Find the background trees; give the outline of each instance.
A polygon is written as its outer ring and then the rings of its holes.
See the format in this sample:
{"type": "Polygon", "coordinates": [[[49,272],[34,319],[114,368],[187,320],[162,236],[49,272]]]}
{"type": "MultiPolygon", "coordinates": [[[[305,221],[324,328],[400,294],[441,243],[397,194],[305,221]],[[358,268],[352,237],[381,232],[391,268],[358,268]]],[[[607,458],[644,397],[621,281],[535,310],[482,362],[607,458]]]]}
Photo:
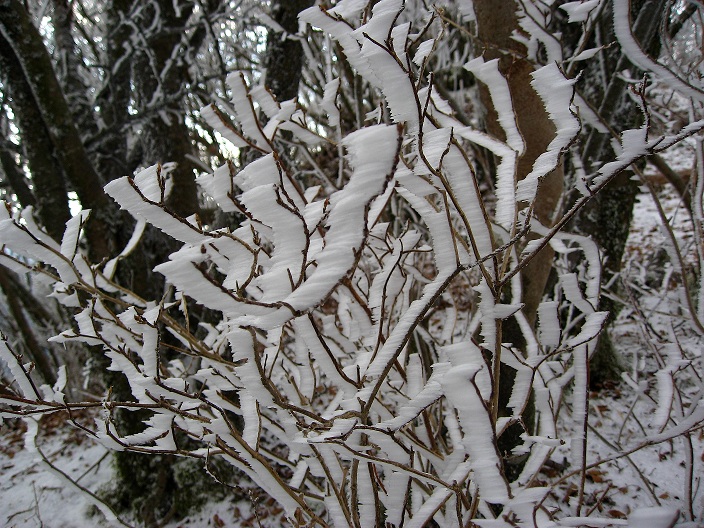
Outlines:
{"type": "MultiPolygon", "coordinates": [[[[132,1],[70,2],[61,0],[42,2],[5,1],[0,8],[3,111],[3,147],[4,197],[17,207],[34,206],[36,219],[54,240],[60,241],[70,214],[69,205],[93,210],[83,238],[92,263],[114,257],[126,246],[136,225],[130,216],[120,213],[101,188],[108,182],[133,172],[139,167],[169,162],[171,189],[168,206],[184,217],[200,212],[194,169],[202,169],[201,153],[217,144],[214,137],[202,126],[196,131],[192,114],[223,90],[226,73],[258,64],[263,28],[251,20],[264,6],[242,2],[136,2],[132,1]],[[251,31],[249,39],[233,39],[233,35],[251,31]]],[[[43,344],[67,313],[48,314],[31,307],[44,301],[35,301],[20,278],[3,268],[2,285],[14,323],[6,332],[20,340],[24,353],[30,356],[43,380],[53,385],[57,366],[66,363],[75,367],[69,371],[79,387],[82,361],[97,361],[96,356],[79,348],[71,350],[71,358],[58,347],[43,344]]],[[[155,463],[135,455],[120,454],[118,466],[123,481],[142,485],[117,484],[130,508],[142,509],[148,523],[169,511],[171,501],[164,494],[164,488],[177,485],[168,474],[169,464],[155,463]],[[154,491],[143,476],[168,472],[154,491]],[[130,504],[140,497],[146,505],[130,504]]],[[[145,298],[159,298],[165,293],[162,275],[151,273],[155,262],[163,261],[175,247],[173,239],[148,226],[137,249],[122,258],[116,272],[120,285],[145,298]]],[[[116,399],[132,398],[122,375],[106,374],[96,381],[111,387],[116,399]]],[[[124,432],[138,432],[143,416],[117,413],[116,419],[124,432]]]]}
{"type": "MultiPolygon", "coordinates": [[[[2,162],[8,207],[2,222],[2,284],[20,343],[2,342],[18,395],[2,400],[7,415],[96,406],[77,391],[66,400],[52,364],[73,361],[62,349],[44,350],[44,333],[59,333],[79,358],[105,356],[113,376],[92,383],[111,388],[105,419],[92,426],[96,438],[123,451],[190,457],[206,465],[214,455],[241,471],[284,505],[291,522],[367,526],[386,522],[464,524],[466,519],[516,513],[537,472],[556,447],[562,409],[569,407],[575,428],[566,433],[575,466],[586,472],[588,362],[612,304],[600,304],[601,289],[618,270],[635,189],[628,168],[697,134],[701,90],[695,69],[679,70],[659,57],[658,42],[672,43],[680,31],[699,32],[695,9],[663,2],[559,4],[479,2],[441,9],[414,2],[347,2],[311,7],[311,2],[72,2],[23,3],[1,0],[0,8],[3,114],[2,162]],[[691,99],[687,127],[666,118],[654,121],[646,109],[661,96],[691,99]],[[31,296],[46,293],[12,274],[30,268],[43,277],[61,306],[42,311],[31,296]],[[41,394],[14,357],[19,351],[31,356],[48,389],[41,394]],[[76,216],[63,228],[76,201],[93,213],[76,216]],[[634,81],[649,71],[656,91],[634,81]],[[600,280],[605,253],[608,273],[600,280]],[[563,230],[572,221],[577,235],[563,230]]],[[[140,505],[142,521],[152,525],[169,514],[174,480],[161,459],[153,458],[161,487],[140,505]]],[[[661,435],[670,419],[684,436],[701,422],[694,398],[686,409],[660,404],[661,435]]],[[[683,282],[693,331],[700,332],[701,286],[683,282]]],[[[701,220],[701,177],[691,202],[695,223],[701,220]]],[[[657,380],[674,383],[674,363],[664,362],[657,380]]],[[[683,278],[688,273],[675,240],[670,251],[683,278]]],[[[541,512],[542,499],[536,495],[527,502],[541,512]]],[[[700,250],[692,268],[699,278],[700,250]]],[[[582,494],[572,514],[581,514],[582,494]]]]}

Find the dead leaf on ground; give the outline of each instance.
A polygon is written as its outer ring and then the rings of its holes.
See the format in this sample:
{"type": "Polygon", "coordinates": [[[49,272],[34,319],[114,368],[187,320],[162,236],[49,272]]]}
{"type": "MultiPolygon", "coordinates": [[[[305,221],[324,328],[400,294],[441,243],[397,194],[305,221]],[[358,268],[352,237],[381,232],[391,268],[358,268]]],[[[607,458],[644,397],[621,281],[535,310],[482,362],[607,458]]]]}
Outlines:
{"type": "Polygon", "coordinates": [[[592,480],[592,481],[596,483],[600,483],[604,482],[604,473],[601,471],[597,469],[591,469],[586,472],[588,478],[592,480]]]}
{"type": "Polygon", "coordinates": [[[610,517],[618,519],[625,519],[627,518],[627,514],[619,510],[615,509],[612,509],[607,512],[610,517]]]}

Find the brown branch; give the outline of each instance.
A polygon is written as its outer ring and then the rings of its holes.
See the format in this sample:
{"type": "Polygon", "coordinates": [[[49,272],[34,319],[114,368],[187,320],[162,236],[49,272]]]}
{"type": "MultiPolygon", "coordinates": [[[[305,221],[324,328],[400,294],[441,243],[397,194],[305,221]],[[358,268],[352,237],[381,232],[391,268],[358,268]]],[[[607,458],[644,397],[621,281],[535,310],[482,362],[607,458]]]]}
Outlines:
{"type": "Polygon", "coordinates": [[[53,385],[56,381],[56,377],[47,354],[47,353],[40,344],[24,312],[12,287],[12,283],[19,280],[17,276],[12,277],[13,273],[0,265],[0,288],[4,294],[11,313],[14,318],[23,341],[27,352],[28,352],[44,382],[53,385]]]}
{"type": "Polygon", "coordinates": [[[657,153],[647,157],[647,161],[657,168],[661,174],[665,177],[667,181],[673,185],[682,199],[685,206],[691,215],[692,213],[690,188],[686,179],[670,167],[668,163],[657,153]]]}

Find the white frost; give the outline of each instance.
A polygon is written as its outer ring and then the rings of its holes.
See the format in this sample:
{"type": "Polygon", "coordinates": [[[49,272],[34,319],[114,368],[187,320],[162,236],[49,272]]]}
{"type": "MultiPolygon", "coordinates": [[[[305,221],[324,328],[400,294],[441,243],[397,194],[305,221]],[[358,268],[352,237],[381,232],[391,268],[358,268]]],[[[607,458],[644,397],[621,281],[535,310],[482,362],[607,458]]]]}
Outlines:
{"type": "Polygon", "coordinates": [[[503,474],[500,458],[495,442],[495,436],[489,413],[474,383],[474,378],[481,368],[487,368],[483,365],[468,364],[451,368],[442,379],[442,385],[448,402],[457,409],[460,425],[462,429],[462,444],[469,458],[481,496],[485,500],[492,503],[505,503],[510,497],[509,487],[503,474]]]}

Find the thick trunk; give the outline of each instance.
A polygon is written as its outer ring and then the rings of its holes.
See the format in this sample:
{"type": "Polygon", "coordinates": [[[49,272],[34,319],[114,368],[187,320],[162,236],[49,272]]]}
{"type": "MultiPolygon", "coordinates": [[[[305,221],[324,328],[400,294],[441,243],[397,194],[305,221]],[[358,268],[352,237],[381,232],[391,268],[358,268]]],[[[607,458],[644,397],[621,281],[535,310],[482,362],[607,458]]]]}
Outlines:
{"type": "Polygon", "coordinates": [[[108,198],[102,191],[99,179],[84,149],[79,137],[69,108],[53,69],[50,57],[37,30],[27,12],[18,0],[1,0],[0,5],[0,30],[20,63],[26,79],[31,89],[34,100],[54,145],[58,157],[82,204],[88,208],[100,207],[108,202],[108,198]]]}
{"type": "Polygon", "coordinates": [[[133,52],[128,44],[133,32],[131,27],[127,22],[132,0],[111,0],[106,10],[107,24],[106,53],[106,64],[112,65],[102,89],[96,97],[100,117],[105,127],[88,146],[102,180],[110,181],[132,173],[132,169],[128,160],[128,135],[127,124],[131,94],[130,56],[133,52]]]}
{"type": "MultiPolygon", "coordinates": [[[[189,36],[184,30],[194,5],[182,6],[177,13],[171,0],[161,0],[152,4],[131,4],[126,0],[113,0],[113,6],[129,17],[139,30],[143,47],[134,49],[131,61],[123,61],[124,44],[129,41],[131,29],[120,23],[120,13],[114,13],[115,32],[108,48],[109,62],[120,66],[112,71],[100,109],[115,128],[123,126],[129,97],[127,80],[132,78],[134,103],[141,117],[139,131],[139,164],[143,166],[171,162],[177,163],[177,167],[171,174],[172,190],[165,206],[184,218],[199,211],[194,162],[188,158],[197,156],[185,119],[182,95],[189,78],[187,48],[193,45],[197,47],[202,31],[189,36]]],[[[115,454],[116,477],[108,501],[119,510],[134,512],[145,526],[159,526],[176,512],[183,514],[189,507],[187,498],[194,487],[214,486],[211,477],[201,470],[196,461],[191,464],[192,481],[179,483],[175,471],[178,459],[167,455],[156,457],[126,451],[115,454]]],[[[167,261],[169,254],[178,249],[178,243],[150,225],[145,231],[139,249],[119,264],[119,280],[138,294],[149,299],[161,299],[164,293],[164,277],[152,271],[155,263],[167,261]]],[[[115,423],[122,434],[134,434],[144,430],[143,420],[149,417],[150,412],[131,412],[122,410],[114,414],[115,423]]],[[[110,376],[113,397],[117,400],[132,400],[132,393],[124,375],[110,376]]],[[[106,138],[104,145],[112,145],[126,154],[126,145],[114,135],[106,138]]],[[[165,360],[172,359],[174,352],[164,347],[160,356],[165,360]]],[[[169,334],[161,335],[162,343],[178,345],[169,334]]],[[[109,179],[123,175],[108,172],[109,179]]],[[[124,165],[129,165],[125,155],[124,165]]],[[[100,151],[107,150],[100,144],[100,151]]]]}
{"type": "Polygon", "coordinates": [[[5,38],[0,33],[0,68],[4,73],[11,97],[11,106],[20,132],[21,144],[29,167],[34,192],[23,188],[23,178],[11,174],[16,168],[13,160],[8,159],[6,172],[10,177],[10,183],[15,182],[14,188],[23,205],[35,205],[38,218],[51,237],[60,242],[65,224],[70,218],[67,193],[61,166],[53,154],[52,141],[35,101],[21,65],[5,38]],[[30,202],[28,192],[32,197],[30,202]]]}
{"type": "MultiPolygon", "coordinates": [[[[579,233],[591,236],[602,249],[604,257],[604,282],[608,283],[621,269],[623,256],[633,214],[633,209],[638,191],[638,182],[633,180],[630,173],[622,173],[582,209],[574,221],[573,228],[579,233]]],[[[605,71],[609,77],[604,80],[603,73],[596,72],[582,76],[585,92],[591,95],[599,114],[604,121],[615,125],[615,132],[638,126],[642,116],[640,110],[630,100],[628,92],[629,86],[619,73],[630,66],[626,57],[620,53],[612,52],[604,55],[605,71]]],[[[634,8],[635,21],[632,32],[643,48],[654,57],[659,54],[660,42],[657,35],[666,9],[665,0],[647,0],[634,8]]],[[[609,336],[603,336],[598,342],[596,350],[591,360],[590,383],[595,387],[609,379],[619,379],[622,368],[621,361],[609,336]]],[[[596,170],[600,162],[615,157],[608,135],[592,130],[586,142],[582,157],[583,164],[590,170],[596,170]]],[[[620,304],[607,297],[602,297],[600,309],[610,312],[612,323],[618,314],[620,304]]],[[[612,39],[613,34],[611,13],[608,8],[603,15],[602,33],[609,43],[612,39]]],[[[631,66],[630,78],[637,78],[642,74],[631,66]]]]}
{"type": "Polygon", "coordinates": [[[314,0],[286,0],[273,3],[272,18],[284,29],[284,33],[269,30],[267,38],[267,48],[265,64],[266,70],[265,84],[280,101],[291,99],[297,96],[301,79],[304,56],[302,47],[299,41],[290,37],[298,32],[298,13],[314,4],[314,0]]]}
{"type": "MultiPolygon", "coordinates": [[[[189,77],[187,62],[178,59],[186,54],[185,44],[194,44],[184,36],[184,29],[192,8],[182,7],[177,13],[172,2],[162,1],[159,6],[160,26],[146,39],[150,48],[139,51],[133,63],[133,78],[135,82],[138,109],[145,115],[140,138],[143,150],[143,163],[149,165],[157,163],[175,162],[179,165],[172,173],[173,188],[167,204],[170,209],[184,217],[199,211],[195,178],[195,165],[188,157],[197,155],[185,122],[185,116],[180,95],[189,77]]],[[[140,24],[151,25],[153,21],[147,16],[150,10],[146,8],[140,19],[140,24]]]]}
{"type": "Polygon", "coordinates": [[[54,148],[54,153],[72,187],[76,192],[82,205],[93,210],[93,214],[85,229],[92,261],[98,262],[110,256],[115,249],[114,238],[115,209],[102,189],[102,184],[79,137],[72,115],[54,71],[51,60],[38,31],[20,0],[0,0],[0,33],[3,37],[2,54],[8,56],[13,53],[20,64],[26,81],[30,87],[34,103],[54,148]]]}
{"type": "MultiPolygon", "coordinates": [[[[529,60],[522,58],[526,53],[525,47],[511,38],[518,25],[516,13],[517,5],[513,2],[496,3],[490,0],[479,0],[474,3],[477,20],[479,42],[484,46],[483,55],[486,60],[499,59],[500,70],[507,79],[518,127],[525,143],[525,152],[518,160],[516,178],[517,182],[531,172],[535,160],[545,151],[555,135],[555,127],[545,110],[543,102],[531,85],[533,65],[529,60]]],[[[530,263],[522,274],[524,290],[524,312],[529,321],[533,324],[538,305],[542,298],[553,258],[553,251],[547,246],[530,263]]],[[[536,217],[546,226],[552,225],[554,213],[563,191],[564,175],[563,168],[559,166],[544,178],[539,188],[534,211],[536,217]]],[[[487,89],[480,85],[480,97],[486,112],[486,128],[492,135],[505,140],[504,130],[500,126],[487,89]]]]}
{"type": "Polygon", "coordinates": [[[78,128],[80,134],[83,138],[90,137],[95,134],[97,130],[88,94],[88,88],[82,81],[82,76],[81,72],[83,61],[79,54],[72,32],[74,21],[72,3],[67,0],[52,0],[53,13],[52,11],[53,38],[55,46],[54,54],[57,74],[57,78],[63,88],[63,92],[78,128]]]}
{"type": "MultiPolygon", "coordinates": [[[[498,3],[491,0],[475,0],[474,7],[477,18],[478,40],[484,46],[483,55],[486,60],[498,59],[500,70],[507,80],[517,124],[525,144],[525,150],[517,164],[516,181],[523,179],[531,172],[534,162],[545,151],[555,135],[555,127],[544,108],[544,104],[530,83],[534,67],[530,61],[523,58],[526,54],[525,47],[511,38],[518,25],[516,11],[518,6],[512,1],[498,3]]],[[[545,247],[522,272],[524,313],[531,323],[535,322],[538,305],[542,298],[551,268],[554,254],[551,248],[545,247]]],[[[535,203],[534,214],[545,225],[550,226],[563,189],[564,174],[561,165],[545,177],[540,185],[535,203]]],[[[505,469],[508,479],[515,480],[522,467],[522,459],[514,460],[509,452],[521,442],[520,436],[526,428],[529,435],[533,433],[534,409],[531,403],[524,412],[522,425],[517,424],[508,428],[499,439],[499,449],[505,456],[505,469]]],[[[515,370],[502,363],[500,371],[498,412],[500,416],[505,415],[515,378],[515,370]]],[[[486,87],[480,85],[480,97],[486,112],[486,129],[496,137],[505,140],[505,133],[498,121],[498,117],[486,87]]],[[[502,341],[512,343],[518,347],[525,347],[525,341],[516,321],[512,318],[502,324],[502,341]]]]}

